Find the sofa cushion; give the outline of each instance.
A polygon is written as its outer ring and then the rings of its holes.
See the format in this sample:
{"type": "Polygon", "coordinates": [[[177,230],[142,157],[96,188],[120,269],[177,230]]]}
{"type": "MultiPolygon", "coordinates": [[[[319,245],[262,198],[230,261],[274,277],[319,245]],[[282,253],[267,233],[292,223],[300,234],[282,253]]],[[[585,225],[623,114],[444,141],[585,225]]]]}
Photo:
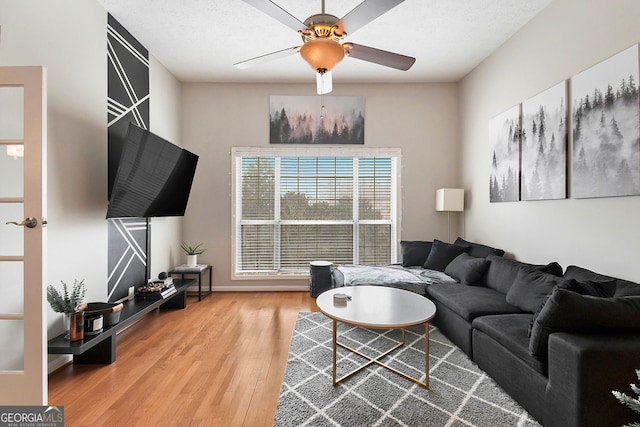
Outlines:
{"type": "Polygon", "coordinates": [[[542,374],[546,375],[546,365],[545,361],[534,358],[529,352],[529,338],[527,334],[528,326],[531,320],[532,315],[527,313],[520,313],[518,314],[508,314],[484,316],[476,318],[472,323],[472,327],[483,332],[507,349],[526,364],[542,374]]]}
{"type": "Polygon", "coordinates": [[[458,237],[454,243],[454,244],[465,247],[468,247],[468,254],[474,257],[485,258],[490,254],[493,254],[500,257],[504,255],[505,251],[501,249],[494,248],[489,246],[467,241],[460,237],[458,237]]]}
{"type": "Polygon", "coordinates": [[[558,276],[562,276],[562,268],[558,263],[554,262],[544,265],[536,265],[524,263],[516,260],[505,258],[490,254],[487,257],[491,262],[484,277],[484,282],[486,286],[506,294],[516,278],[520,269],[537,270],[558,276]]]}
{"type": "Polygon", "coordinates": [[[519,309],[507,303],[504,294],[489,288],[477,286],[469,286],[457,284],[435,284],[427,286],[427,294],[430,298],[435,299],[456,313],[461,317],[470,322],[476,317],[490,314],[519,313],[519,309]]]}
{"type": "Polygon", "coordinates": [[[613,279],[606,281],[599,281],[579,280],[572,278],[565,278],[559,283],[558,287],[564,289],[572,291],[582,295],[589,295],[598,297],[609,298],[615,296],[616,288],[616,281],[613,279]]]}
{"type": "Polygon", "coordinates": [[[542,272],[537,270],[521,269],[518,273],[512,285],[509,289],[506,295],[506,301],[525,312],[534,313],[543,302],[545,298],[561,280],[560,277],[542,272]]]}
{"type": "MultiPolygon", "coordinates": [[[[615,281],[603,282],[590,282],[588,281],[580,282],[575,279],[569,279],[563,278],[558,284],[555,289],[564,289],[575,292],[582,295],[588,295],[602,297],[613,297],[615,290],[615,281]]],[[[547,300],[551,294],[550,292],[544,299],[535,312],[529,327],[529,335],[530,335],[535,321],[539,315],[547,300]]]]}
{"type": "Polygon", "coordinates": [[[556,288],[543,306],[534,322],[529,343],[529,350],[534,357],[543,358],[547,357],[549,334],[556,332],[578,332],[595,333],[640,331],[640,296],[617,297],[605,298],[588,295],[582,295],[566,289],[556,288]]]}
{"type": "Polygon", "coordinates": [[[564,276],[566,278],[573,278],[579,281],[606,282],[614,280],[616,284],[616,288],[614,296],[618,297],[627,296],[640,296],[640,284],[630,281],[600,274],[581,267],[575,266],[568,266],[564,276]]]}
{"type": "Polygon", "coordinates": [[[432,244],[434,242],[426,241],[400,241],[401,248],[402,264],[403,267],[422,266],[425,262],[431,250],[432,244]]]}
{"type": "Polygon", "coordinates": [[[485,273],[489,265],[490,261],[484,258],[477,258],[466,253],[462,253],[448,264],[444,272],[464,285],[477,285],[485,273]]]}
{"type": "Polygon", "coordinates": [[[434,240],[431,250],[423,266],[425,268],[444,272],[448,264],[460,254],[467,251],[469,248],[443,242],[438,240],[434,240]]]}

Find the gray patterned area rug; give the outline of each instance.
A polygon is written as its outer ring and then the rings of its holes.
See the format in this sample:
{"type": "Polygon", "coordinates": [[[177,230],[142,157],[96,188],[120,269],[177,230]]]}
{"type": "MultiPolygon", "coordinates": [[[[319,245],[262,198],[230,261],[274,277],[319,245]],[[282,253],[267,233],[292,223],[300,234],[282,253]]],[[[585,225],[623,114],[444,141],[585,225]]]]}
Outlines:
{"type": "MultiPolygon", "coordinates": [[[[376,426],[488,426],[539,426],[536,422],[490,378],[436,328],[430,326],[430,390],[426,389],[380,366],[373,364],[334,387],[332,383],[332,321],[321,313],[299,313],[293,335],[274,425],[283,427],[300,426],[340,426],[353,427],[376,426]]],[[[400,341],[400,330],[372,330],[339,324],[337,340],[373,357],[400,341]]],[[[382,359],[386,363],[412,376],[424,380],[424,325],[406,330],[406,345],[382,359]]],[[[338,346],[338,378],[361,365],[364,359],[338,346]]]]}

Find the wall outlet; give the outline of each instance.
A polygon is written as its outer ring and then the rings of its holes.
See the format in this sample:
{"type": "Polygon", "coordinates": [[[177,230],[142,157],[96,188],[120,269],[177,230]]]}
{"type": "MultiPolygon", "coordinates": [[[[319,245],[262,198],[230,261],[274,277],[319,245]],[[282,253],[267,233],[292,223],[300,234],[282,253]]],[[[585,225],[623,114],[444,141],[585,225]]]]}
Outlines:
{"type": "Polygon", "coordinates": [[[128,290],[128,299],[131,300],[134,298],[135,294],[135,288],[134,286],[130,286],[128,290]]]}

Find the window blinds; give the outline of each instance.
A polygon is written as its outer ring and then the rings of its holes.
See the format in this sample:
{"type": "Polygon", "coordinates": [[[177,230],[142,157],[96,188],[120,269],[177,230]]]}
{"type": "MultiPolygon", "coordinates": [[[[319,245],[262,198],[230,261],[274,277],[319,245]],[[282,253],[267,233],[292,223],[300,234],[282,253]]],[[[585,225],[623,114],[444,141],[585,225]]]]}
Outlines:
{"type": "Polygon", "coordinates": [[[325,150],[316,150],[310,155],[288,155],[287,150],[249,149],[235,149],[234,154],[234,243],[234,268],[236,276],[257,275],[307,274],[310,261],[320,259],[339,264],[354,263],[376,265],[387,264],[396,260],[398,202],[397,198],[399,150],[325,150]]]}

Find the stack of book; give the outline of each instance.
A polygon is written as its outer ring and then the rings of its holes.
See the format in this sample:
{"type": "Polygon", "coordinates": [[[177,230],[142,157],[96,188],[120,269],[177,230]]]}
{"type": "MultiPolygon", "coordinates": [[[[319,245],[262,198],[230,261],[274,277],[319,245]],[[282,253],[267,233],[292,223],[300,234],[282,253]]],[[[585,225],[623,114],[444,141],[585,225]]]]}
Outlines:
{"type": "Polygon", "coordinates": [[[163,299],[164,299],[173,294],[176,293],[176,289],[174,285],[172,284],[166,287],[160,292],[163,299]]]}
{"type": "Polygon", "coordinates": [[[147,285],[137,288],[136,294],[136,298],[141,299],[164,299],[177,292],[172,280],[166,281],[157,281],[150,281],[147,285]]]}

